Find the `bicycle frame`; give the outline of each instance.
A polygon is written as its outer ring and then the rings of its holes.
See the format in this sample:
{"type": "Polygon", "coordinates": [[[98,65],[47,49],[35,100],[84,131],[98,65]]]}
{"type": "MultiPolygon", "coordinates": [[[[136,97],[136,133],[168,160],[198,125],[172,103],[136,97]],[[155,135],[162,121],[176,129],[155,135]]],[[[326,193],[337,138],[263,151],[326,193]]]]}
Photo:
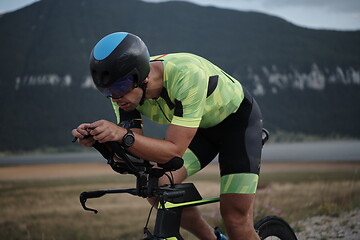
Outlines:
{"type": "Polygon", "coordinates": [[[87,207],[85,203],[90,198],[98,198],[108,194],[126,193],[137,196],[146,197],[158,197],[159,203],[154,229],[152,234],[145,226],[144,233],[147,235],[145,240],[152,240],[150,239],[158,240],[162,239],[175,240],[184,240],[180,233],[180,225],[183,208],[188,207],[209,204],[219,201],[220,197],[207,198],[203,199],[197,190],[193,183],[176,184],[161,186],[157,186],[158,170],[155,170],[156,173],[152,172],[148,173],[143,173],[137,176],[137,188],[116,189],[102,190],[80,193],[80,201],[84,209],[96,213],[99,211],[87,207]],[[143,180],[147,178],[147,182],[143,180]]]}
{"type": "Polygon", "coordinates": [[[218,197],[202,199],[200,195],[195,187],[192,183],[187,183],[183,184],[178,184],[174,186],[177,188],[181,188],[185,190],[185,192],[193,192],[187,196],[185,194],[184,198],[181,197],[162,203],[160,199],[154,230],[154,238],[149,239],[176,239],[181,240],[183,239],[179,231],[182,212],[184,208],[188,207],[208,204],[220,201],[218,197]]]}
{"type": "MultiPolygon", "coordinates": [[[[180,225],[182,212],[184,208],[194,206],[209,204],[220,201],[220,197],[215,197],[203,199],[195,187],[193,183],[174,184],[170,178],[170,185],[158,186],[158,180],[167,172],[179,169],[183,164],[183,159],[179,158],[173,158],[167,164],[157,165],[161,168],[155,168],[148,162],[140,162],[131,158],[119,144],[114,142],[109,142],[104,144],[95,143],[94,146],[108,162],[114,171],[121,173],[130,173],[136,175],[136,188],[102,190],[80,193],[80,201],[84,209],[95,213],[99,212],[96,209],[88,208],[86,204],[87,199],[101,197],[107,194],[127,193],[135,196],[139,196],[145,198],[151,198],[156,197],[159,202],[155,225],[152,234],[145,225],[144,232],[147,236],[142,240],[184,240],[180,233],[180,225]],[[124,163],[115,162],[113,159],[114,154],[124,160],[124,163]]],[[[269,137],[269,133],[263,129],[263,145],[269,137]]]]}

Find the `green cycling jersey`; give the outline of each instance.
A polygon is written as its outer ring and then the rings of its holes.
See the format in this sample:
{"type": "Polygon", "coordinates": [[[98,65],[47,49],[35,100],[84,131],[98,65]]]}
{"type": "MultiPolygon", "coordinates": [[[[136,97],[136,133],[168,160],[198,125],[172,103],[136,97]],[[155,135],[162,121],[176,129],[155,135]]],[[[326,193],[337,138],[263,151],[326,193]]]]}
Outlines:
{"type": "MultiPolygon", "coordinates": [[[[161,95],[158,99],[146,99],[142,105],[139,105],[136,109],[144,116],[155,122],[162,124],[172,124],[186,127],[199,128],[207,128],[212,127],[218,124],[231,114],[237,111],[244,97],[242,86],[238,81],[226,73],[218,67],[202,57],[188,53],[174,53],[151,57],[151,61],[162,61],[164,68],[163,79],[164,83],[161,95]]],[[[116,114],[118,122],[120,122],[120,109],[114,101],[113,106],[116,114]]]]}

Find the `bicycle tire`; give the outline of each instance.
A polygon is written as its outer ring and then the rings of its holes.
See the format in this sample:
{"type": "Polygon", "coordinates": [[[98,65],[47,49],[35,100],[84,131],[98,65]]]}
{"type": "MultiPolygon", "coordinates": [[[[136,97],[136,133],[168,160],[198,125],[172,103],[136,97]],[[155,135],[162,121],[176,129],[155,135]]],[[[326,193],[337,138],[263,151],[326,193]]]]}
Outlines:
{"type": "Polygon", "coordinates": [[[260,237],[261,240],[269,240],[273,239],[288,240],[297,240],[297,238],[293,230],[287,222],[280,218],[276,216],[268,216],[261,219],[257,222],[255,223],[254,227],[260,237]]]}

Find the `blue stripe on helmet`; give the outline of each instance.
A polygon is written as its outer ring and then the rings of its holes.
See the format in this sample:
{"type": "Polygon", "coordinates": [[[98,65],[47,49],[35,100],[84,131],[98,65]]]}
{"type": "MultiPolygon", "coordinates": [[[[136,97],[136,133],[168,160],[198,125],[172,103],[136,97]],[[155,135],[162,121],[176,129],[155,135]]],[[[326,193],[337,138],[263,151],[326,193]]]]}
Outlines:
{"type": "Polygon", "coordinates": [[[114,50],[123,40],[128,34],[129,33],[121,32],[117,32],[108,35],[101,39],[96,45],[94,49],[94,58],[97,60],[102,60],[109,56],[114,50]]]}

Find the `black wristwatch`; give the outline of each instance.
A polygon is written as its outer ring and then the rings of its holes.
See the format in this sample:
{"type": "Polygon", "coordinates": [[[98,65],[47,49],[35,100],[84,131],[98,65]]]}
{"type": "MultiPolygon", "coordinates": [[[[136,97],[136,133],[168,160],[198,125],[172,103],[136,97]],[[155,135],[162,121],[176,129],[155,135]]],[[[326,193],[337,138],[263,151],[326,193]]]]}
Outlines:
{"type": "Polygon", "coordinates": [[[127,129],[127,133],[124,136],[122,140],[122,145],[125,147],[131,147],[133,144],[135,140],[134,133],[129,129],[127,129]]]}

